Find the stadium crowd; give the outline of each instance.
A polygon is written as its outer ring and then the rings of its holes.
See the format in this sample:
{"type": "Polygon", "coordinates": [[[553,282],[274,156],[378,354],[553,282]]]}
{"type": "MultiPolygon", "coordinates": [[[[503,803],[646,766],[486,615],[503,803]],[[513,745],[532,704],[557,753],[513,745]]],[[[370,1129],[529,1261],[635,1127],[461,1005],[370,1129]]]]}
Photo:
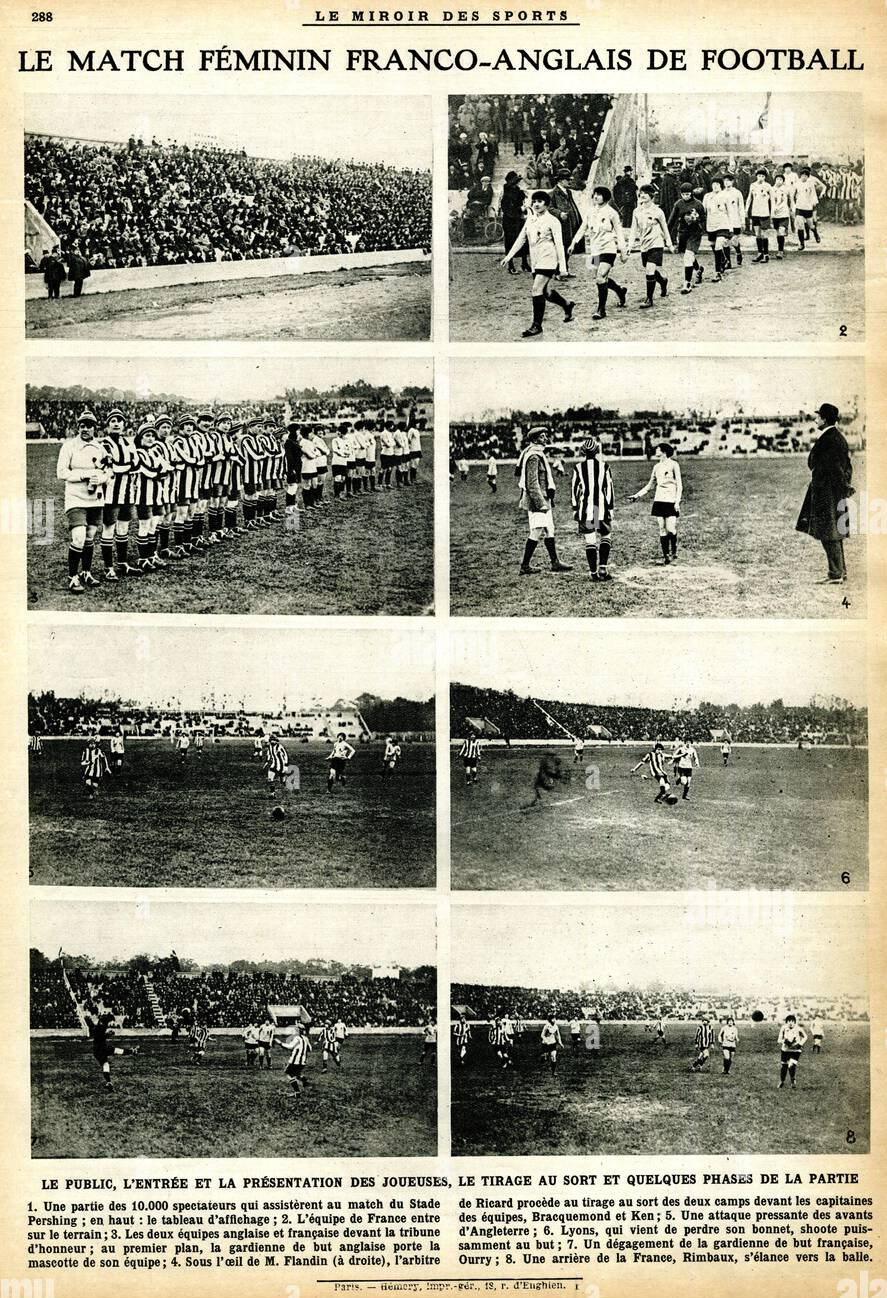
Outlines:
{"type": "Polygon", "coordinates": [[[265,1016],[269,1005],[302,1006],[315,1022],[340,1018],[351,1028],[419,1026],[427,1017],[428,1007],[435,1004],[434,971],[428,968],[401,971],[401,976],[372,978],[348,973],[332,977],[315,977],[272,971],[243,972],[223,968],[182,974],[176,960],[150,961],[146,967],[82,968],[62,957],[49,961],[38,951],[31,951],[31,1027],[36,1028],[78,1027],[79,1022],[74,999],[89,1017],[110,1012],[119,1026],[150,1028],[197,1022],[210,1028],[239,1027],[265,1016]]]}
{"type": "MultiPolygon", "coordinates": [[[[771,703],[745,706],[704,703],[693,709],[657,709],[538,700],[574,736],[592,736],[595,727],[603,727],[615,742],[669,740],[677,736],[695,743],[708,742],[725,730],[734,743],[799,743],[804,740],[845,744],[866,743],[867,712],[841,700],[790,707],[777,700],[771,703]]],[[[529,698],[520,698],[515,694],[452,683],[451,688],[451,725],[453,737],[467,733],[467,717],[491,720],[504,738],[544,741],[562,737],[562,733],[550,724],[529,698]]]]}
{"type": "MultiPolygon", "coordinates": [[[[456,1010],[464,1006],[466,1018],[487,1022],[500,1015],[531,1022],[539,1022],[551,1013],[561,1020],[591,1018],[603,1021],[628,1021],[649,1022],[657,1020],[692,1021],[704,1013],[722,1016],[731,1015],[740,1021],[750,1020],[757,1011],[768,1021],[774,1021],[789,1010],[781,1002],[764,998],[759,1003],[725,992],[717,994],[660,989],[645,991],[612,991],[467,984],[452,985],[451,999],[456,1010]]],[[[794,998],[789,1008],[803,1019],[821,1018],[827,1021],[865,1021],[869,1017],[863,1002],[849,997],[802,997],[794,998]]]]}
{"type": "Polygon", "coordinates": [[[531,187],[551,188],[559,171],[566,170],[577,189],[584,186],[612,98],[605,95],[565,95],[451,96],[449,111],[449,187],[453,190],[471,190],[486,175],[492,178],[501,145],[507,140],[517,157],[526,157],[526,180],[531,187]]]}
{"type": "Polygon", "coordinates": [[[245,152],[130,139],[126,144],[96,143],[29,134],[24,137],[25,196],[54,231],[64,260],[79,254],[92,269],[182,264],[397,249],[431,248],[431,172],[400,169],[381,164],[304,156],[278,162],[250,157],[245,152]]]}
{"type": "MultiPolygon", "coordinates": [[[[680,455],[788,453],[807,452],[818,435],[814,414],[805,419],[797,415],[736,415],[717,418],[691,411],[681,416],[673,412],[639,410],[630,414],[592,407],[554,412],[517,411],[502,419],[451,422],[449,447],[451,476],[459,475],[459,461],[486,463],[492,457],[501,462],[518,458],[523,431],[541,423],[550,429],[549,455],[555,457],[555,469],[565,457],[578,459],[581,442],[592,435],[601,442],[605,455],[612,458],[641,457],[652,459],[656,444],[668,440],[680,455]]],[[[855,449],[863,449],[866,441],[853,413],[841,419],[841,430],[855,449]]]]}

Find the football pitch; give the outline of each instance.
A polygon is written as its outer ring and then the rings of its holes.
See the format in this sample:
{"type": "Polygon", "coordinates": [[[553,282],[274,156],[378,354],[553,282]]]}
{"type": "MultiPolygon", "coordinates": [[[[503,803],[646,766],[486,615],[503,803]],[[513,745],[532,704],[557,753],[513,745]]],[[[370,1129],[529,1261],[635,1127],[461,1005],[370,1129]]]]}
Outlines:
{"type": "Polygon", "coordinates": [[[350,765],[347,782],[326,793],[327,744],[288,744],[289,758],[300,770],[301,792],[279,789],[270,797],[261,761],[252,757],[252,740],[224,740],[181,762],[166,737],[128,742],[123,772],[105,777],[97,800],[87,801],[79,765],[83,744],[75,740],[45,740],[43,758],[30,758],[30,865],[33,884],[134,887],[432,887],[435,879],[435,773],[433,744],[407,744],[393,777],[381,782],[381,745],[360,747],[350,765]],[[290,814],[281,821],[271,820],[270,811],[279,799],[290,814]]]}
{"type": "MultiPolygon", "coordinates": [[[[575,567],[571,573],[552,574],[542,545],[534,556],[535,575],[521,577],[519,570],[526,534],[526,514],[519,510],[511,464],[501,465],[498,494],[491,495],[483,466],[472,466],[467,481],[450,482],[451,604],[453,614],[472,616],[512,616],[842,617],[866,616],[865,538],[847,541],[848,582],[840,587],[816,584],[827,572],[821,544],[794,529],[809,480],[805,455],[766,457],[681,458],[684,498],[681,508],[678,563],[663,567],[656,520],[650,516],[649,497],[632,504],[627,499],[647,482],[652,466],[642,459],[611,459],[616,498],[610,566],[613,582],[592,584],[570,505],[570,463],[557,482],[555,517],[560,557],[575,567]]],[[[865,456],[853,454],[854,483],[859,492],[865,485],[865,456]]]]}
{"type": "Polygon", "coordinates": [[[866,1154],[869,1149],[869,1024],[827,1024],[823,1053],[814,1056],[809,1043],[802,1054],[795,1089],[778,1090],[780,1066],[776,1023],[739,1023],[739,1046],[729,1076],[722,1075],[721,1050],[715,1043],[707,1070],[691,1074],[695,1024],[671,1023],[663,1046],[639,1023],[601,1023],[601,1052],[559,1050],[556,1076],[552,1077],[541,1057],[538,1029],[528,1028],[515,1051],[515,1069],[503,1072],[488,1041],[485,1025],[476,1026],[465,1065],[452,1068],[452,1137],[454,1154],[510,1157],[540,1155],[793,1155],[866,1154]]]}
{"type": "Polygon", "coordinates": [[[458,757],[451,762],[452,885],[459,889],[660,890],[695,889],[839,890],[867,888],[867,750],[782,748],[774,745],[736,748],[726,769],[716,747],[700,746],[700,767],[694,771],[690,800],[671,806],[653,804],[659,785],[629,772],[650,746],[630,743],[586,749],[582,765],[571,766],[571,752],[559,749],[566,774],[540,807],[526,812],[544,747],[484,749],[476,785],[466,786],[458,757]]]}
{"type": "MultiPolygon", "coordinates": [[[[211,1037],[203,1063],[199,1065],[184,1040],[140,1036],[138,1056],[111,1059],[114,1092],[106,1092],[86,1037],[31,1038],[32,1156],[36,1158],[185,1158],[262,1157],[266,1158],[435,1156],[437,1108],[436,1063],[431,1057],[421,1066],[421,1036],[354,1034],[344,1044],[341,1069],[322,1074],[317,1051],[308,1059],[305,1091],[295,1099],[283,1071],[288,1054],[276,1048],[271,1072],[245,1068],[243,1047],[238,1036],[211,1037]]],[[[121,1031],[114,1041],[131,1046],[136,1039],[121,1031]]]]}
{"type": "MultiPolygon", "coordinates": [[[[28,500],[52,502],[54,533],[48,545],[36,534],[28,539],[28,602],[30,608],[87,611],[128,611],[274,615],[407,615],[429,613],[433,602],[433,438],[427,437],[417,480],[411,487],[363,495],[334,503],[327,485],[328,505],[317,511],[301,511],[297,532],[282,521],[224,543],[186,561],[171,561],[167,569],[111,584],[103,582],[100,547],[96,546],[93,568],[101,584],[80,596],[68,593],[66,570],[67,540],[61,485],[56,479],[57,445],[31,443],[27,448],[28,500]]],[[[135,558],[136,523],[130,526],[130,562],[135,558]]]]}
{"type": "MultiPolygon", "coordinates": [[[[823,245],[802,254],[790,248],[782,263],[772,258],[768,265],[753,264],[754,240],[745,238],[745,263],[719,283],[712,282],[712,261],[707,249],[700,256],[706,271],[702,285],[688,296],[679,294],[683,280],[682,257],[665,255],[662,273],[669,279],[668,297],[662,300],[657,289],[653,310],[638,309],[645,297],[644,276],[637,253],[614,268],[613,279],[629,289],[625,310],[609,305],[607,317],[602,323],[591,320],[597,306],[594,272],[587,269],[584,256],[572,256],[569,268],[574,278],[555,287],[566,297],[578,303],[573,321],[565,324],[561,310],[548,306],[541,338],[521,339],[521,334],[531,321],[529,274],[512,275],[498,267],[498,256],[450,248],[450,335],[452,341],[516,341],[531,356],[547,343],[637,341],[761,342],[812,341],[837,343],[840,338],[864,338],[864,252],[843,229],[822,228],[823,245]],[[829,249],[829,239],[842,250],[829,249]]],[[[688,388],[692,392],[692,362],[688,361],[688,388]]]]}
{"type": "Polygon", "coordinates": [[[201,340],[280,340],[303,339],[343,341],[429,340],[431,319],[431,275],[429,262],[411,262],[398,265],[273,277],[167,286],[102,293],[88,293],[78,299],[66,295],[55,302],[42,298],[26,302],[25,335],[36,338],[180,341],[201,340]]]}

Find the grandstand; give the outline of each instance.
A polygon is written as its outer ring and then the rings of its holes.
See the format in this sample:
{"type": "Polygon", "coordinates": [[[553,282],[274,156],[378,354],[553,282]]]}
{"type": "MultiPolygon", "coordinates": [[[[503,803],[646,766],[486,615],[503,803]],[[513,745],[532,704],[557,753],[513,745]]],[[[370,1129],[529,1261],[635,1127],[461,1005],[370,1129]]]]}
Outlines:
{"type": "MultiPolygon", "coordinates": [[[[858,747],[867,743],[867,710],[840,700],[814,701],[805,706],[787,706],[779,699],[767,705],[726,706],[703,702],[694,708],[663,709],[538,700],[570,733],[586,737],[599,733],[602,727],[615,738],[611,741],[599,739],[595,742],[650,742],[679,735],[695,743],[719,742],[721,732],[726,730],[735,744],[835,744],[858,747]]],[[[508,692],[452,683],[450,695],[451,734],[457,736],[465,735],[468,718],[488,717],[508,740],[527,740],[544,743],[564,742],[562,733],[551,726],[533,700],[508,692]]]]}
{"type": "Polygon", "coordinates": [[[453,983],[450,997],[454,1004],[466,1007],[468,1019],[483,1023],[502,1013],[532,1024],[540,1023],[551,1011],[560,1020],[576,1018],[618,1022],[647,1022],[661,1018],[671,1021],[692,1021],[704,1014],[749,1021],[760,1014],[765,1022],[778,1022],[790,1011],[807,1021],[817,1017],[829,1022],[868,1022],[867,998],[860,996],[827,996],[803,995],[787,998],[738,996],[727,989],[690,991],[664,987],[647,990],[600,990],[591,985],[571,988],[553,987],[533,988],[522,986],[453,983]]]}
{"type": "MultiPolygon", "coordinates": [[[[670,441],[680,456],[741,456],[745,455],[807,453],[818,435],[812,414],[704,414],[692,411],[681,414],[666,410],[637,410],[631,413],[591,406],[560,411],[519,410],[495,420],[458,421],[450,423],[450,458],[482,463],[492,456],[504,463],[517,459],[524,431],[539,423],[551,427],[550,452],[567,459],[578,459],[581,441],[593,435],[602,443],[604,454],[614,458],[650,457],[657,442],[670,441]]],[[[841,418],[841,430],[854,452],[866,449],[864,424],[856,410],[841,418]]]]}
{"type": "MultiPolygon", "coordinates": [[[[258,159],[236,150],[142,141],[132,136],[126,143],[88,141],[26,133],[24,149],[25,197],[65,251],[76,247],[94,270],[161,266],[430,247],[431,174],[371,163],[303,156],[280,161],[258,159]]],[[[29,249],[37,270],[42,249],[29,249]]]]}
{"type": "Polygon", "coordinates": [[[416,1027],[424,1021],[435,1000],[434,971],[426,967],[415,970],[398,970],[398,976],[375,978],[366,970],[355,967],[333,974],[308,974],[279,968],[244,971],[230,967],[182,970],[178,957],[133,960],[117,965],[112,960],[101,966],[79,964],[76,957],[46,958],[42,952],[31,950],[31,1029],[67,1029],[81,1027],[87,1018],[110,1013],[118,1028],[163,1029],[194,1020],[213,1029],[238,1028],[267,1015],[272,1005],[302,1005],[312,1021],[341,1018],[351,1029],[416,1027]]]}
{"type": "Polygon", "coordinates": [[[144,421],[165,415],[176,421],[184,412],[210,408],[215,418],[227,413],[236,423],[243,423],[259,415],[272,415],[280,425],[295,419],[311,432],[332,437],[343,422],[362,428],[380,426],[390,422],[406,428],[411,416],[422,430],[430,427],[433,416],[431,392],[421,388],[404,395],[376,390],[360,396],[335,392],[307,394],[291,391],[271,401],[202,402],[161,394],[155,397],[140,397],[132,392],[64,388],[29,385],[26,392],[26,433],[28,440],[63,440],[76,432],[78,417],[85,411],[91,412],[103,428],[109,410],[121,410],[129,428],[136,429],[144,421]]]}

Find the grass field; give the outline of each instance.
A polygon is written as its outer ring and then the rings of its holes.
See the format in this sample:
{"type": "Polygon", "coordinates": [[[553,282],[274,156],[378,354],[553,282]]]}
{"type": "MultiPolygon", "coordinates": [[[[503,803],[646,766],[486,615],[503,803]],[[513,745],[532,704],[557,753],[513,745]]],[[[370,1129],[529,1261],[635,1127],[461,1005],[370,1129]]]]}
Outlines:
{"type": "Polygon", "coordinates": [[[621,310],[609,303],[607,319],[599,323],[591,320],[598,306],[593,272],[588,272],[583,256],[571,258],[569,269],[576,277],[556,286],[563,296],[578,303],[573,322],[566,324],[559,308],[547,308],[542,336],[521,340],[521,333],[531,321],[529,274],[512,276],[498,266],[497,256],[451,249],[450,334],[452,341],[517,341],[529,350],[546,342],[679,341],[722,342],[803,341],[836,342],[844,338],[859,340],[864,337],[864,255],[862,251],[828,251],[829,230],[823,230],[824,246],[806,253],[789,252],[785,261],[753,265],[754,241],[747,238],[745,264],[720,283],[711,282],[712,257],[705,250],[700,257],[705,267],[704,283],[689,296],[679,294],[683,280],[682,257],[665,254],[663,272],[670,281],[667,299],[656,296],[653,310],[638,309],[645,296],[644,277],[638,254],[614,269],[613,280],[628,287],[627,307],[621,310]]]}
{"type": "Polygon", "coordinates": [[[502,1072],[483,1026],[477,1027],[464,1067],[454,1063],[452,1082],[452,1135],[455,1155],[586,1155],[863,1154],[869,1151],[869,1024],[828,1025],[823,1052],[815,1057],[807,1045],[798,1068],[797,1090],[778,1090],[779,1060],[776,1024],[739,1024],[740,1044],[729,1076],[722,1075],[720,1050],[714,1046],[708,1072],[690,1074],[695,1024],[671,1023],[665,1046],[657,1045],[641,1024],[602,1023],[601,1053],[561,1050],[554,1078],[542,1062],[537,1030],[528,1029],[515,1055],[516,1068],[502,1072]]]}
{"type": "MultiPolygon", "coordinates": [[[[617,498],[610,569],[615,581],[593,585],[570,508],[570,465],[559,482],[555,513],[561,559],[574,565],[573,573],[552,574],[541,545],[533,561],[539,572],[529,577],[518,575],[526,533],[526,514],[519,510],[510,464],[503,467],[498,494],[491,495],[482,466],[472,467],[467,483],[457,479],[450,484],[451,560],[451,606],[454,614],[478,616],[570,616],[865,617],[865,538],[846,542],[849,582],[843,586],[816,585],[827,569],[821,544],[793,530],[810,477],[804,455],[761,459],[682,459],[684,494],[679,529],[679,563],[662,567],[656,520],[650,517],[649,497],[632,504],[627,499],[649,479],[650,465],[644,460],[613,460],[611,464],[617,498]]],[[[861,492],[865,483],[865,456],[854,455],[854,481],[861,492]]]]}
{"type": "Polygon", "coordinates": [[[66,296],[54,302],[41,298],[26,302],[26,335],[39,338],[181,341],[198,340],[281,340],[304,339],[344,341],[381,340],[428,340],[431,322],[431,275],[429,262],[286,276],[95,293],[76,299],[66,296]]]}
{"type": "MultiPolygon", "coordinates": [[[[334,503],[327,486],[328,507],[299,514],[299,532],[290,531],[283,521],[215,547],[203,555],[171,564],[166,570],[112,584],[104,583],[80,596],[67,592],[67,537],[61,486],[54,475],[59,446],[36,443],[27,446],[28,499],[53,501],[55,533],[51,544],[37,544],[43,538],[31,537],[28,547],[28,607],[40,609],[290,615],[408,615],[430,612],[433,601],[433,439],[428,436],[416,483],[408,488],[369,494],[334,503]]],[[[93,571],[102,578],[101,555],[96,547],[93,571]]],[[[136,526],[131,524],[130,549],[134,558],[136,526]]]]}
{"type": "Polygon", "coordinates": [[[50,885],[165,887],[431,887],[435,881],[434,752],[432,745],[405,745],[401,761],[389,784],[381,784],[381,745],[360,748],[350,766],[348,783],[326,793],[326,744],[288,745],[289,759],[301,769],[301,791],[269,796],[261,763],[253,759],[251,741],[225,740],[181,764],[168,739],[129,741],[123,774],[106,778],[96,801],[86,801],[79,767],[81,742],[46,740],[43,758],[30,761],[30,859],[32,883],[50,885]],[[272,821],[268,813],[280,795],[290,812],[286,821],[272,821]]]}
{"type": "MultiPolygon", "coordinates": [[[[288,1057],[283,1048],[275,1051],[273,1071],[246,1070],[240,1038],[231,1035],[211,1038],[203,1064],[198,1065],[184,1041],[141,1036],[139,1056],[111,1060],[114,1093],[104,1091],[99,1068],[85,1037],[31,1039],[32,1155],[37,1158],[186,1158],[263,1157],[267,1158],[432,1156],[436,1154],[436,1064],[431,1058],[421,1067],[419,1036],[350,1035],[342,1054],[342,1068],[322,1075],[316,1050],[304,1074],[308,1084],[300,1097],[294,1099],[282,1070],[288,1057]]],[[[120,1032],[119,1044],[133,1044],[134,1039],[120,1032]]]]}
{"type": "MultiPolygon", "coordinates": [[[[583,766],[547,796],[546,809],[521,812],[520,805],[529,802],[542,748],[483,751],[478,784],[466,788],[458,758],[452,761],[452,886],[463,889],[662,890],[693,888],[817,890],[842,889],[841,872],[849,871],[851,889],[867,887],[867,751],[858,750],[802,750],[774,747],[736,748],[726,770],[715,748],[702,747],[689,801],[670,806],[652,804],[658,789],[652,780],[628,773],[650,745],[630,744],[586,749],[583,766]],[[585,769],[596,766],[599,789],[587,789],[585,769]]],[[[569,776],[571,755],[563,750],[569,776]]]]}

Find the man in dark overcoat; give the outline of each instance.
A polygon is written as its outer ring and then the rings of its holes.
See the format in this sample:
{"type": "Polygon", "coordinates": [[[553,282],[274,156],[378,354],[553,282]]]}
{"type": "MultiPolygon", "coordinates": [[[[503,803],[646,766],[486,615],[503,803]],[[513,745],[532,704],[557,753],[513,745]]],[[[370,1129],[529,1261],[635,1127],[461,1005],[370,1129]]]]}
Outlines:
{"type": "Polygon", "coordinates": [[[834,405],[825,402],[818,410],[820,435],[807,456],[811,478],[795,529],[810,535],[821,542],[828,561],[828,575],[820,580],[820,584],[839,584],[847,580],[843,541],[850,531],[849,497],[853,494],[851,457],[847,441],[837,427],[839,411],[834,405]]]}

